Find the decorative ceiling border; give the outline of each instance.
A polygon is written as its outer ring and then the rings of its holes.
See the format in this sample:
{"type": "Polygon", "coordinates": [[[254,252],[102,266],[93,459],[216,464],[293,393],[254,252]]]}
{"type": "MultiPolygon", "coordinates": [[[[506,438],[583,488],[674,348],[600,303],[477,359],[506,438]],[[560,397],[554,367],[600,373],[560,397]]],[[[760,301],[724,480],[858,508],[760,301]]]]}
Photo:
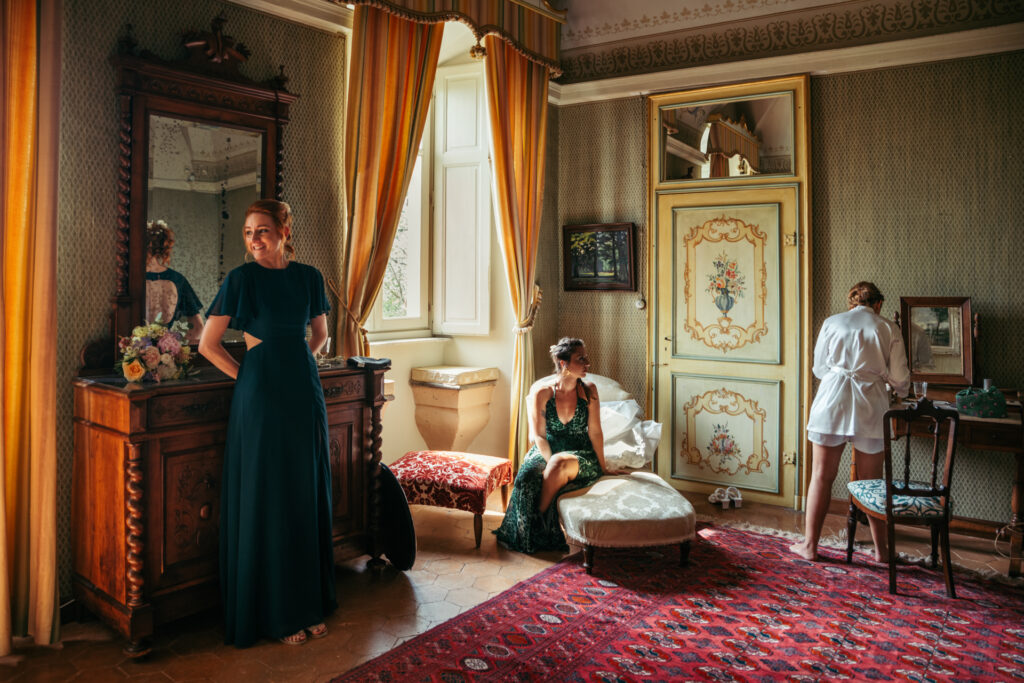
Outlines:
{"type": "Polygon", "coordinates": [[[851,0],[824,8],[819,7],[782,13],[747,20],[700,27],[676,32],[563,51],[561,55],[562,76],[556,82],[565,84],[729,62],[922,37],[1024,21],[1024,0],[851,0]]]}
{"type": "Polygon", "coordinates": [[[698,66],[561,85],[555,81],[549,84],[549,102],[556,106],[562,106],[634,97],[642,97],[655,93],[698,88],[799,74],[819,76],[974,57],[994,54],[1024,51],[1024,22],[1020,22],[944,34],[856,46],[698,66]]]}

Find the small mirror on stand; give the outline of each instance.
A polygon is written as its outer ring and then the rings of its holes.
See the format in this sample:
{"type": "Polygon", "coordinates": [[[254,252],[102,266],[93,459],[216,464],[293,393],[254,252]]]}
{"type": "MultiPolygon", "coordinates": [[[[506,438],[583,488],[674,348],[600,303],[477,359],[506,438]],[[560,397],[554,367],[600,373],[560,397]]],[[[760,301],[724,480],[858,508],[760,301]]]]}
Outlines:
{"type": "Polygon", "coordinates": [[[928,382],[934,385],[970,386],[973,382],[975,358],[973,341],[976,322],[971,313],[971,302],[969,297],[900,297],[900,311],[897,321],[901,328],[912,380],[916,382],[928,382]]]}

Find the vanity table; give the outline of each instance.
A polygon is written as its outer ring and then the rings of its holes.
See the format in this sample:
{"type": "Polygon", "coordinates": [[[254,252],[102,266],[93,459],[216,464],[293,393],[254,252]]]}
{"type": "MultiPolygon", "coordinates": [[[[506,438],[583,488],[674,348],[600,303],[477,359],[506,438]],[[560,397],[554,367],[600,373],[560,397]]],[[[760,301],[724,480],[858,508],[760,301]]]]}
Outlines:
{"type": "MultiPolygon", "coordinates": [[[[1011,496],[1010,546],[1008,575],[1012,577],[1020,576],[1021,570],[1024,518],[1024,414],[1019,393],[1006,390],[1008,415],[1004,418],[981,418],[961,414],[957,434],[958,458],[971,457],[966,451],[979,450],[1013,454],[1016,464],[1014,485],[1011,496]]],[[[950,527],[952,531],[991,532],[990,526],[969,519],[953,518],[950,527]]],[[[955,406],[955,389],[929,387],[928,398],[940,403],[944,401],[955,406]]],[[[910,434],[930,437],[922,424],[918,424],[910,434]]],[[[897,423],[897,430],[904,430],[905,425],[897,423]]]]}
{"type": "MultiPolygon", "coordinates": [[[[971,297],[900,297],[900,311],[896,318],[902,334],[912,381],[928,383],[927,396],[932,401],[945,402],[955,407],[956,392],[977,382],[979,364],[977,350],[979,334],[978,314],[972,314],[971,297]]],[[[1024,525],[1024,427],[1020,393],[1014,390],[1004,390],[1008,411],[1007,418],[979,418],[961,414],[957,435],[959,457],[971,457],[970,450],[1013,454],[1015,458],[1015,480],[1011,498],[1010,545],[1009,576],[1020,576],[1024,525]]],[[[993,531],[992,523],[955,517],[951,522],[950,530],[987,535],[993,531]]]]}
{"type": "MultiPolygon", "coordinates": [[[[146,641],[158,625],[219,604],[218,551],[218,517],[223,451],[234,382],[213,368],[204,368],[197,377],[158,384],[131,385],[116,376],[79,378],[74,381],[74,462],[72,480],[73,589],[76,599],[128,639],[127,654],[140,655],[147,651],[146,641]]],[[[321,370],[329,427],[335,561],[366,555],[378,558],[378,475],[381,456],[381,409],[385,402],[383,369],[335,367],[321,370]]]]}

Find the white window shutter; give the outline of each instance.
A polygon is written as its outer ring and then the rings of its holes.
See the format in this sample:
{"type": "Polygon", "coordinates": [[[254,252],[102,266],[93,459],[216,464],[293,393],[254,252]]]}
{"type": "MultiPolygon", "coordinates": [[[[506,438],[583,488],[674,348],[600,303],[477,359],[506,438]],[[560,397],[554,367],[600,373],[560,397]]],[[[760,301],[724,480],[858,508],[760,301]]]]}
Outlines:
{"type": "Polygon", "coordinates": [[[489,307],[490,247],[492,216],[488,129],[482,65],[474,64],[438,68],[435,82],[434,193],[434,297],[433,328],[435,333],[450,335],[487,335],[490,329],[489,307]]]}

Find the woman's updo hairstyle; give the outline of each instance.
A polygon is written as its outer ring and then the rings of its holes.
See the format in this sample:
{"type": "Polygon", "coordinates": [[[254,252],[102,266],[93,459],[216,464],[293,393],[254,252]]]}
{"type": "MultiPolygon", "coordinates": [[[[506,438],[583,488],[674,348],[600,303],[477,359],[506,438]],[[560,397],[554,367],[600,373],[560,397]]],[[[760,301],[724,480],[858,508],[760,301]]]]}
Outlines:
{"type": "Polygon", "coordinates": [[[578,338],[563,337],[555,344],[551,346],[549,350],[554,366],[554,371],[556,374],[562,371],[561,363],[568,363],[571,359],[572,354],[579,348],[585,345],[583,340],[578,338]]]}
{"type": "Polygon", "coordinates": [[[245,218],[254,213],[260,213],[270,216],[281,235],[288,229],[283,246],[285,257],[290,260],[295,258],[295,250],[292,243],[291,231],[293,218],[291,208],[287,203],[273,199],[260,199],[249,206],[245,214],[245,218]]]}
{"type": "Polygon", "coordinates": [[[175,236],[173,230],[169,228],[168,224],[162,220],[153,220],[146,223],[146,246],[148,256],[162,264],[166,264],[170,260],[172,248],[175,242],[175,236]]]}
{"type": "Polygon", "coordinates": [[[856,284],[849,290],[848,297],[848,304],[851,309],[857,306],[862,305],[871,307],[878,303],[883,302],[885,298],[875,284],[865,281],[861,281],[856,284]]]}

